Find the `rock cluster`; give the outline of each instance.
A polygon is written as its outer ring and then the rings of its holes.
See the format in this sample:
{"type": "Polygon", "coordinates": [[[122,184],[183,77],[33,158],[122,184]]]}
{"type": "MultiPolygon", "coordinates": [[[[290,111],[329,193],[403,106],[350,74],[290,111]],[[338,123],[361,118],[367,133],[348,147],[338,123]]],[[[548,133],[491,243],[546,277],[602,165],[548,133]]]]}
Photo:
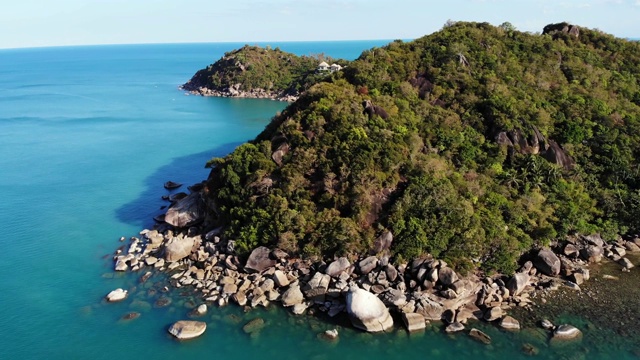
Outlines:
{"type": "Polygon", "coordinates": [[[295,102],[299,96],[295,94],[280,93],[274,92],[259,88],[253,89],[246,91],[241,89],[241,84],[236,84],[224,89],[214,89],[204,86],[193,86],[194,84],[187,83],[182,86],[181,89],[195,95],[221,97],[246,98],[268,99],[289,102],[295,102]]]}
{"type": "MultiPolygon", "coordinates": [[[[190,287],[199,292],[206,303],[224,306],[231,302],[246,307],[268,306],[271,302],[279,302],[296,314],[303,314],[311,307],[332,317],[346,312],[355,327],[371,332],[385,331],[394,325],[390,313],[396,313],[409,331],[417,331],[425,328],[429,321],[444,321],[447,332],[462,331],[470,319],[492,322],[506,329],[519,330],[519,321],[505,314],[511,307],[529,307],[532,292],[568,286],[577,290],[582,282],[589,279],[588,262],[599,261],[604,256],[620,263],[624,269],[630,269],[634,265],[624,257],[627,252],[640,251],[640,240],[605,243],[599,235],[572,236],[550,248],[539,249],[513,276],[479,276],[472,274],[461,276],[444,261],[427,257],[416,259],[409,263],[394,265],[384,251],[377,255],[368,255],[358,258],[341,257],[328,262],[292,258],[283,250],[258,247],[245,260],[235,255],[235,241],[219,239],[220,228],[204,233],[196,226],[178,230],[165,224],[156,229],[140,231],[141,238],[133,237],[129,245],[123,245],[114,255],[115,269],[119,271],[138,271],[151,268],[168,273],[172,287],[190,287]]],[[[386,250],[393,240],[391,232],[385,232],[376,242],[376,246],[386,250]]],[[[149,277],[151,272],[147,271],[142,277],[149,277]]],[[[204,306],[201,313],[207,312],[204,306]]]]}

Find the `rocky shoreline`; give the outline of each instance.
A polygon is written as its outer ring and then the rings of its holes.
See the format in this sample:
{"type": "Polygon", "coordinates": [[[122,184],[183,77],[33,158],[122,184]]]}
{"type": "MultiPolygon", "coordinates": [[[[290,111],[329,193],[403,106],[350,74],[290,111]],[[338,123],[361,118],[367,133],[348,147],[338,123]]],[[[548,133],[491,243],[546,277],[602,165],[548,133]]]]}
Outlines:
{"type": "Polygon", "coordinates": [[[272,99],[271,100],[287,102],[295,102],[299,96],[290,94],[273,92],[263,89],[252,89],[248,91],[241,90],[241,84],[237,84],[225,89],[213,89],[200,85],[189,82],[180,86],[179,89],[185,91],[190,94],[204,96],[236,98],[272,99]]]}
{"type": "MultiPolygon", "coordinates": [[[[586,236],[576,235],[524,256],[521,268],[512,276],[475,273],[464,275],[458,273],[442,260],[426,257],[395,265],[388,255],[394,237],[388,230],[374,241],[375,254],[349,258],[343,257],[326,261],[314,261],[292,257],[281,249],[256,248],[245,261],[235,254],[235,241],[220,239],[221,228],[205,231],[205,226],[186,226],[186,224],[203,224],[204,216],[197,206],[202,197],[198,186],[192,186],[189,195],[166,197],[173,201],[163,220],[152,229],[140,231],[140,237],[133,237],[114,254],[115,271],[141,272],[140,282],[145,282],[156,272],[166,273],[173,288],[191,288],[200,295],[206,313],[206,306],[236,304],[247,309],[278,303],[298,315],[308,312],[325,314],[331,318],[346,313],[354,327],[370,332],[388,331],[400,320],[409,332],[422,330],[431,322],[443,322],[447,333],[463,332],[484,344],[492,342],[488,336],[472,326],[474,321],[490,322],[504,329],[514,331],[520,329],[520,322],[506,313],[515,308],[532,309],[532,299],[562,287],[579,291],[582,284],[590,278],[589,265],[600,262],[605,257],[617,263],[622,271],[629,271],[634,264],[626,257],[627,253],[640,253],[640,238],[606,244],[598,234],[586,236]]],[[[555,326],[547,321],[538,324],[546,329],[550,341],[564,341],[582,337],[580,330],[570,325],[555,326]]],[[[108,295],[109,301],[120,301],[128,295],[126,290],[118,289],[108,295]]],[[[202,324],[180,324],[203,332],[202,324]]]]}

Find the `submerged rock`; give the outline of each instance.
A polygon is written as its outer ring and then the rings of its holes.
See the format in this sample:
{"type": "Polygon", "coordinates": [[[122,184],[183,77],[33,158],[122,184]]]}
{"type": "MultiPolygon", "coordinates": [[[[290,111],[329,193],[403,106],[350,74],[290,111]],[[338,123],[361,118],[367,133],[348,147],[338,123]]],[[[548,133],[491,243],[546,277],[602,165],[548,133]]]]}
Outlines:
{"type": "Polygon", "coordinates": [[[185,340],[195,338],[201,335],[205,332],[206,328],[206,324],[205,322],[189,320],[180,320],[170,326],[168,330],[169,333],[178,339],[185,340]]]}
{"type": "Polygon", "coordinates": [[[556,329],[553,334],[553,338],[551,339],[558,340],[571,340],[579,338],[583,333],[577,328],[571,325],[563,324],[564,325],[559,325],[556,329]]]}
{"type": "Polygon", "coordinates": [[[488,335],[481,331],[477,329],[474,328],[470,330],[469,335],[471,337],[475,340],[484,344],[487,345],[491,344],[491,339],[488,335]]]}

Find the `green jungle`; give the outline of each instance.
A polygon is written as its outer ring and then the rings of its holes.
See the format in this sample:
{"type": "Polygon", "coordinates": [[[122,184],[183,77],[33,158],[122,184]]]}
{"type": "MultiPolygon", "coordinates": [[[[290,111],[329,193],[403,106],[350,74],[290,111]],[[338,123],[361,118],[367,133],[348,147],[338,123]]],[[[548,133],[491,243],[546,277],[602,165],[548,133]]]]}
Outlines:
{"type": "Polygon", "coordinates": [[[439,32],[408,42],[397,40],[385,46],[364,51],[354,62],[341,61],[342,71],[324,72],[315,70],[322,56],[299,57],[274,49],[245,46],[195,75],[212,88],[223,88],[238,83],[245,89],[257,88],[298,94],[300,98],[274,117],[262,133],[223,158],[214,158],[206,164],[212,169],[204,189],[211,223],[224,228],[223,237],[236,240],[237,251],[245,254],[258,246],[278,247],[292,254],[317,259],[374,252],[374,239],[387,230],[393,234],[392,256],[397,263],[429,254],[447,261],[459,271],[481,270],[513,273],[522,254],[573,234],[599,233],[607,240],[640,232],[640,43],[565,23],[547,25],[540,34],[520,32],[507,22],[497,27],[486,23],[448,22],[439,32]]]}

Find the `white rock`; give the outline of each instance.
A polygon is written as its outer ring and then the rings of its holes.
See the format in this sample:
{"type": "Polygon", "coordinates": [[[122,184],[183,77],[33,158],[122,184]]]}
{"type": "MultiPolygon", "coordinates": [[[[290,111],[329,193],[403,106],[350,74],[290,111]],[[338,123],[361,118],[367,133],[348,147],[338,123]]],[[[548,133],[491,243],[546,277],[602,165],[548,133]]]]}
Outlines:
{"type": "Polygon", "coordinates": [[[352,323],[355,327],[370,332],[378,332],[387,330],[393,326],[393,320],[383,302],[373,294],[367,291],[354,286],[348,291],[346,299],[346,308],[352,323]]]}
{"type": "Polygon", "coordinates": [[[127,297],[128,291],[121,288],[111,291],[106,297],[107,301],[111,302],[115,302],[123,300],[127,297]]]}
{"type": "Polygon", "coordinates": [[[206,329],[206,323],[200,321],[186,320],[181,320],[171,325],[168,332],[175,337],[181,340],[196,338],[204,333],[206,329]]]}

